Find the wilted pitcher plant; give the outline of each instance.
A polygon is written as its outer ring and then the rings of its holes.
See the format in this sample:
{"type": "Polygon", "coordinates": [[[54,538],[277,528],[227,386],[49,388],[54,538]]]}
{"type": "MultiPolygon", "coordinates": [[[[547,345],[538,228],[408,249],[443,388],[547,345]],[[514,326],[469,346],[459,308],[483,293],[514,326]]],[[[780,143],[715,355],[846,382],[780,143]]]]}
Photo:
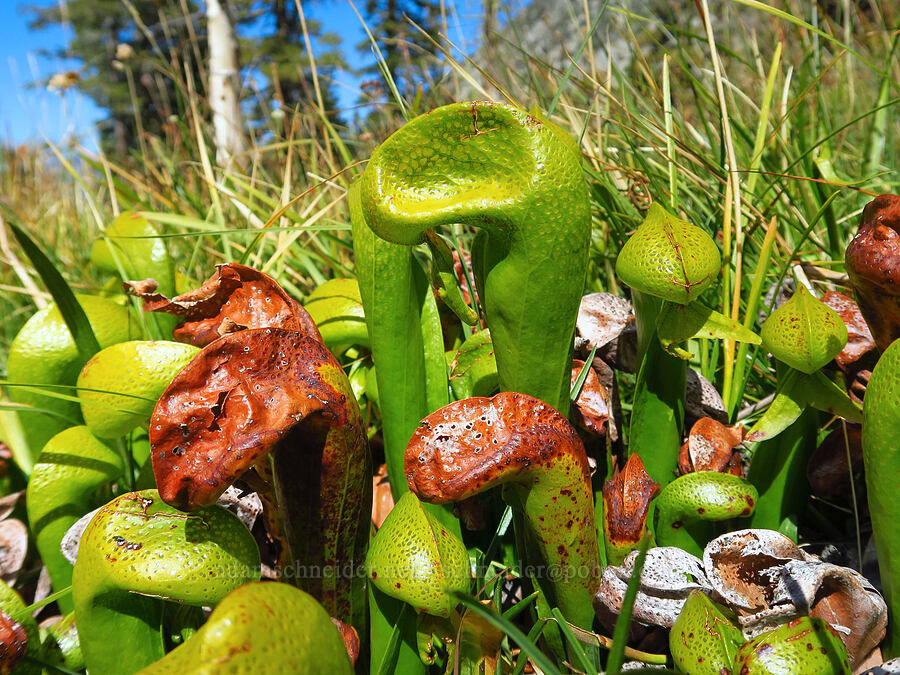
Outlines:
{"type": "MultiPolygon", "coordinates": [[[[266,273],[238,262],[221,262],[202,285],[178,278],[163,236],[143,214],[126,212],[113,221],[92,250],[95,269],[118,277],[105,295],[74,295],[38,246],[19,229],[13,231],[55,300],[27,322],[11,345],[3,422],[27,508],[2,512],[25,518],[36,548],[34,575],[0,561],[0,670],[111,673],[145,672],[618,673],[625,658],[680,673],[848,673],[874,658],[897,605],[891,556],[890,420],[896,417],[895,354],[885,343],[862,412],[832,363],[848,342],[843,319],[796,275],[793,294],[757,311],[770,263],[762,255],[744,320],[719,302],[733,262],[706,218],[663,194],[626,197],[584,166],[580,144],[541,112],[488,101],[444,106],[407,122],[375,150],[362,172],[345,186],[356,276],[294,286],[298,275],[266,273]],[[864,574],[798,546],[810,490],[804,477],[810,455],[827,431],[851,428],[861,420],[869,499],[887,603],[864,574]],[[742,366],[772,386],[768,400],[725,406],[717,390],[745,391],[719,372],[737,342],[742,366]],[[601,259],[626,287],[622,297],[599,291],[601,259]],[[41,566],[51,589],[36,594],[34,583],[41,566]],[[34,612],[64,615],[39,629],[34,612]],[[597,229],[619,233],[600,247],[597,229]]],[[[893,222],[879,210],[874,239],[891,242],[893,222]]],[[[865,314],[875,303],[860,285],[865,314]]]]}

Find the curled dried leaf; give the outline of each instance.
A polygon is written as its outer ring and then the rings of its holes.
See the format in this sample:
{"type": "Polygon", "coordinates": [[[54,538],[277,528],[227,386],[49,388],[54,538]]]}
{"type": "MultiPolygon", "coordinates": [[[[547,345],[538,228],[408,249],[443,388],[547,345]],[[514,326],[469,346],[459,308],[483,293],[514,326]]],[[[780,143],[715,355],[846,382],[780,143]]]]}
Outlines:
{"type": "Polygon", "coordinates": [[[354,627],[334,617],[330,617],[332,622],[338,630],[344,642],[351,665],[355,667],[359,655],[360,647],[360,641],[358,633],[354,627]]]}
{"type": "MultiPolygon", "coordinates": [[[[704,572],[701,560],[677,547],[656,547],[648,549],[632,614],[632,624],[670,629],[680,613],[690,593],[695,590],[708,594],[713,590],[704,572]]],[[[633,573],[635,561],[639,552],[635,551],[628,555],[620,566],[610,566],[604,570],[599,591],[594,599],[594,606],[602,625],[612,630],[619,615],[629,581],[633,573]]]]}
{"type": "Polygon", "coordinates": [[[711,471],[728,473],[738,476],[742,476],[741,458],[734,448],[742,442],[744,435],[743,425],[728,426],[708,417],[703,417],[692,426],[688,440],[682,446],[678,461],[679,470],[684,474],[699,471],[711,471]]]}
{"type": "Polygon", "coordinates": [[[746,612],[755,612],[767,608],[774,598],[774,581],[781,565],[791,560],[802,560],[805,554],[788,538],[775,531],[745,529],[718,537],[709,543],[704,550],[704,566],[706,573],[716,590],[729,604],[746,612]]]}
{"type": "Polygon", "coordinates": [[[617,471],[613,478],[603,484],[604,523],[608,562],[613,565],[620,564],[628,554],[637,547],[645,534],[647,517],[651,500],[659,493],[660,485],[652,480],[646,472],[643,462],[638,453],[632,453],[621,471],[617,471]]]}
{"type": "Polygon", "coordinates": [[[67,530],[60,543],[60,548],[63,555],[73,566],[76,561],[80,542],[86,528],[94,516],[99,512],[100,507],[89,512],[80,518],[67,530]]]}
{"type": "Polygon", "coordinates": [[[848,334],[848,340],[842,351],[835,356],[836,363],[843,371],[849,373],[857,371],[862,367],[872,368],[877,360],[877,348],[870,329],[863,316],[858,305],[848,296],[832,290],[824,294],[820,300],[837,312],[846,325],[848,334]]]}
{"type": "Polygon", "coordinates": [[[0,498],[0,522],[10,516],[19,502],[22,501],[25,494],[24,489],[16,492],[11,493],[0,498]]]}
{"type": "Polygon", "coordinates": [[[607,345],[616,340],[626,327],[633,324],[635,319],[631,305],[626,299],[611,293],[602,292],[584,295],[580,303],[576,325],[577,335],[586,341],[588,351],[596,346],[599,352],[607,345]]]}
{"type": "Polygon", "coordinates": [[[284,291],[274,279],[255,269],[234,262],[217,266],[217,272],[199,288],[182,294],[170,299],[158,293],[147,293],[143,286],[126,286],[129,293],[143,298],[145,311],[162,312],[178,316],[183,319],[173,332],[175,339],[202,347],[236,327],[260,328],[267,327],[296,331],[321,341],[318,330],[306,311],[284,291]]]}
{"type": "Polygon", "coordinates": [[[316,415],[337,428],[348,419],[347,394],[334,384],[341,369],[328,350],[319,342],[296,332],[272,328],[259,328],[227,334],[203,349],[175,378],[158,401],[150,422],[150,439],[154,471],[162,498],[173,506],[187,510],[214,503],[223,491],[299,424],[316,415]]]}
{"type": "Polygon", "coordinates": [[[736,609],[743,632],[751,638],[793,619],[805,615],[826,620],[836,631],[847,649],[852,665],[859,663],[884,639],[887,622],[887,607],[882,597],[861,574],[852,569],[825,562],[803,551],[788,538],[774,531],[749,529],[726,534],[710,542],[704,553],[704,570],[715,591],[736,609]]]}
{"type": "MultiPolygon", "coordinates": [[[[603,435],[610,416],[610,393],[601,383],[593,367],[589,367],[580,391],[573,405],[573,419],[579,426],[592,433],[599,435],[603,435]]],[[[571,377],[571,385],[574,385],[585,364],[584,361],[574,358],[571,377]]]]}
{"type": "Polygon", "coordinates": [[[880,350],[885,350],[891,342],[900,337],[900,306],[897,302],[897,289],[900,282],[900,195],[882,194],[869,203],[863,211],[858,232],[847,248],[845,259],[848,275],[861,311],[880,350]]]}
{"type": "Polygon", "coordinates": [[[164,296],[157,292],[159,285],[156,279],[148,278],[140,280],[124,280],[122,286],[124,292],[128,295],[140,298],[146,302],[150,300],[164,300],[164,296]]]}
{"type": "Polygon", "coordinates": [[[714,385],[692,368],[688,368],[686,374],[685,415],[689,418],[699,419],[703,417],[710,417],[723,424],[728,421],[728,414],[721,396],[714,385]]]}
{"type": "Polygon", "coordinates": [[[263,505],[261,500],[256,492],[251,492],[244,494],[233,485],[228,487],[224,493],[217,499],[217,504],[229,510],[236,515],[244,524],[248,530],[252,530],[256,520],[263,511],[263,505]]]}
{"type": "Polygon", "coordinates": [[[900,657],[884,661],[882,657],[873,660],[875,664],[881,664],[879,665],[873,665],[868,669],[857,675],[897,675],[900,671],[900,657]]]}
{"type": "Polygon", "coordinates": [[[22,521],[10,518],[0,521],[0,577],[8,584],[12,584],[20,572],[25,561],[28,547],[28,529],[22,521]]]}

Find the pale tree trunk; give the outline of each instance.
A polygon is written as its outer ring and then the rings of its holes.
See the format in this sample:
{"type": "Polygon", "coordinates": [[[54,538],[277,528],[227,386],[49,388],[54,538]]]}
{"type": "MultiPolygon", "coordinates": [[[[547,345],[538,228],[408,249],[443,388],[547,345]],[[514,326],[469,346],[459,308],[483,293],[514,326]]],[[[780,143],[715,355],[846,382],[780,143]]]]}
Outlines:
{"type": "Polygon", "coordinates": [[[209,72],[209,95],[217,153],[217,163],[224,167],[232,158],[239,163],[244,163],[244,158],[240,156],[246,148],[242,129],[240,105],[238,93],[240,80],[236,36],[229,16],[223,5],[227,0],[206,0],[206,13],[210,63],[209,72]]]}

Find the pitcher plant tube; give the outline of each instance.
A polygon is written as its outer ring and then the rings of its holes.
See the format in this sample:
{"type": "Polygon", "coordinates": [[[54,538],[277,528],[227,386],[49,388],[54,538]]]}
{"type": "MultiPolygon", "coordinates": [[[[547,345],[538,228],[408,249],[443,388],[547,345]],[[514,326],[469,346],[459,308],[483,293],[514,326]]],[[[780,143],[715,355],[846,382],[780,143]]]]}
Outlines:
{"type": "Polygon", "coordinates": [[[686,359],[692,355],[679,344],[693,338],[725,338],[757,344],[760,338],[736,322],[701,304],[697,298],[714,283],[720,271],[721,259],[716,243],[705,230],[675,216],[654,201],[643,222],[625,243],[616,260],[616,275],[631,288],[638,334],[638,353],[640,361],[632,414],[629,453],[640,453],[650,478],[664,486],[673,479],[681,442],[686,374],[686,359]]]}
{"type": "MultiPolygon", "coordinates": [[[[577,145],[562,129],[545,119],[508,105],[473,101],[441,107],[406,124],[375,151],[357,185],[354,236],[367,228],[386,241],[407,246],[428,242],[438,267],[446,262],[446,251],[433,228],[457,224],[481,227],[472,251],[475,282],[494,343],[501,389],[524,393],[541,399],[566,414],[575,319],[583,288],[590,238],[590,208],[577,145]]],[[[372,280],[359,277],[368,315],[377,314],[378,308],[369,309],[367,296],[372,280]]],[[[465,312],[463,318],[473,323],[474,316],[465,312]]],[[[407,294],[395,301],[408,304],[407,294]]]]}
{"type": "Polygon", "coordinates": [[[132,673],[164,657],[163,603],[166,599],[197,606],[214,606],[231,591],[246,583],[260,579],[259,553],[255,540],[241,521],[223,507],[211,506],[186,514],[165,504],[154,489],[121,495],[99,510],[86,529],[80,543],[73,578],[73,597],[79,636],[88,671],[101,675],[132,673]]]}
{"type": "Polygon", "coordinates": [[[423,419],[407,449],[405,461],[407,479],[411,490],[422,500],[439,503],[460,501],[498,485],[503,485],[508,501],[524,514],[526,537],[534,541],[543,559],[553,598],[567,620],[589,631],[594,617],[592,599],[598,588],[601,569],[592,490],[587,459],[583,446],[573,427],[551,406],[535,398],[519,393],[503,392],[491,398],[471,398],[452,403],[423,419]]]}
{"type": "Polygon", "coordinates": [[[225,335],[208,345],[179,373],[160,398],[150,422],[150,439],[154,472],[162,499],[177,508],[188,511],[214,503],[220,494],[240,476],[260,461],[271,462],[272,486],[285,539],[284,564],[321,571],[301,581],[332,615],[349,623],[362,626],[364,606],[364,580],[342,578],[338,571],[361,564],[367,544],[371,503],[371,474],[368,447],[359,409],[343,370],[322,342],[297,332],[275,328],[254,328],[225,335]]]}
{"type": "Polygon", "coordinates": [[[868,501],[878,557],[883,593],[889,609],[889,629],[886,653],[891,656],[900,656],[900,537],[896,526],[900,515],[900,493],[896,480],[900,466],[900,450],[897,440],[900,429],[900,342],[895,340],[885,351],[875,367],[867,387],[863,412],[862,440],[868,501]]]}

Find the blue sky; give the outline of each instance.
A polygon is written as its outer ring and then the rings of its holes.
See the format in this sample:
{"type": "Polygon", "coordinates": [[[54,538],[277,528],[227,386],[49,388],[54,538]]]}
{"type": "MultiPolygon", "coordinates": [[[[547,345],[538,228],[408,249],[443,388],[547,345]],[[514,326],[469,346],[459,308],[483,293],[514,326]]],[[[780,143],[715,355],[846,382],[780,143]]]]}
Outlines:
{"type": "MultiPolygon", "coordinates": [[[[74,135],[89,148],[95,147],[93,123],[104,115],[89,99],[73,89],[62,94],[48,91],[42,86],[30,88],[29,83],[45,80],[55,73],[78,69],[79,62],[41,56],[38,52],[43,49],[52,51],[64,46],[68,36],[66,29],[57,27],[36,31],[28,30],[28,16],[20,0],[0,0],[0,121],[0,140],[13,143],[42,142],[43,136],[57,144],[74,135]]],[[[324,30],[335,32],[343,38],[344,55],[350,67],[357,68],[369,62],[368,55],[360,55],[354,47],[366,37],[364,31],[349,3],[336,1],[327,3],[303,2],[307,18],[321,21],[324,30]]],[[[479,30],[480,0],[455,0],[455,11],[448,18],[452,40],[459,45],[479,30]]],[[[334,90],[342,107],[351,107],[358,99],[359,78],[349,72],[337,73],[338,84],[334,90]]],[[[32,5],[45,6],[58,4],[61,0],[29,0],[32,5]]],[[[355,0],[357,7],[364,6],[366,0],[355,0]]]]}

